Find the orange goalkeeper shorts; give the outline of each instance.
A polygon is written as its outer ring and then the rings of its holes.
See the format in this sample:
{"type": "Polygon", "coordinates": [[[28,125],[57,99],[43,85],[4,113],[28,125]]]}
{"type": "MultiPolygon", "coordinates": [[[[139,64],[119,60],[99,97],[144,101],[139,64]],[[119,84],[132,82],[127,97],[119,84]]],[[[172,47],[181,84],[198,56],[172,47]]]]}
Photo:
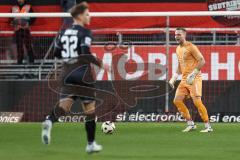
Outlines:
{"type": "Polygon", "coordinates": [[[190,97],[194,98],[195,97],[201,97],[202,95],[202,79],[200,78],[196,78],[193,83],[192,85],[187,84],[186,81],[187,80],[182,80],[179,85],[176,91],[175,97],[179,96],[184,97],[182,96],[186,97],[189,97],[190,94],[190,97]]]}

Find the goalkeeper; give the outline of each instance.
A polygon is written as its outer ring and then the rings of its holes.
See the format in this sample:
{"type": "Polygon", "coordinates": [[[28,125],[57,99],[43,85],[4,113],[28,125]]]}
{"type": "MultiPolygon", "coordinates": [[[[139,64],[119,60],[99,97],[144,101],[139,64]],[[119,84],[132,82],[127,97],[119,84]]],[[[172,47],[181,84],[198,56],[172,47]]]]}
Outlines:
{"type": "Polygon", "coordinates": [[[201,98],[202,94],[202,87],[201,68],[204,66],[205,62],[204,58],[201,53],[195,45],[190,42],[186,41],[186,28],[177,28],[175,32],[175,38],[178,44],[179,44],[176,50],[178,61],[178,66],[177,71],[173,75],[169,82],[170,86],[174,89],[174,84],[180,74],[182,74],[182,79],[176,91],[175,97],[173,102],[176,106],[178,110],[187,121],[187,127],[182,132],[188,132],[196,129],[196,126],[193,121],[190,114],[188,109],[184,103],[184,99],[190,95],[202,119],[205,124],[205,129],[201,130],[201,132],[212,132],[213,130],[209,123],[209,117],[206,108],[202,102],[201,98]]]}

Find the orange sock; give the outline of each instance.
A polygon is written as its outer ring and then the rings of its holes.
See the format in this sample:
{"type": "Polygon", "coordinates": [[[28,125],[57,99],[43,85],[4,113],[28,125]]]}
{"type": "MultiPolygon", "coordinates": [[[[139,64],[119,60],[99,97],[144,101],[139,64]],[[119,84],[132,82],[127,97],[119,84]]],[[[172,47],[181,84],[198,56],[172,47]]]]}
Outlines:
{"type": "Polygon", "coordinates": [[[178,110],[187,121],[191,120],[191,117],[188,109],[185,104],[184,104],[182,100],[174,100],[174,104],[175,104],[178,110]]]}
{"type": "Polygon", "coordinates": [[[192,101],[194,102],[194,104],[197,108],[200,115],[204,123],[205,121],[205,123],[209,122],[209,118],[208,113],[206,108],[203,104],[201,100],[202,99],[196,99],[192,101]]]}

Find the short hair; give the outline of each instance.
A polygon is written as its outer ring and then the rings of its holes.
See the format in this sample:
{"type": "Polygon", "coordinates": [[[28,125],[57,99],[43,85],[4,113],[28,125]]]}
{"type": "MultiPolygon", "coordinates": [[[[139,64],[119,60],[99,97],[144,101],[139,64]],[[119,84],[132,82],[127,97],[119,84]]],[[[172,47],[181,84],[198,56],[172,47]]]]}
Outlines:
{"type": "Polygon", "coordinates": [[[76,17],[80,14],[83,14],[88,8],[89,10],[89,7],[87,3],[88,2],[83,2],[81,3],[80,3],[76,5],[71,8],[70,13],[73,18],[78,18],[76,17]]]}
{"type": "Polygon", "coordinates": [[[181,30],[185,32],[187,32],[187,30],[186,29],[182,27],[178,27],[178,28],[175,29],[177,30],[181,30]]]}

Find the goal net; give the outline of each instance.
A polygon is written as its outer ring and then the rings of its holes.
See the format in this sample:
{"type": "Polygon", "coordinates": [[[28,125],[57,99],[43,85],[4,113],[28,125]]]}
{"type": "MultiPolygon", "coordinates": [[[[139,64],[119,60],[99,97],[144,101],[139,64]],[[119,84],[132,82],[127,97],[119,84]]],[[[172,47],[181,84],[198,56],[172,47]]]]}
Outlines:
{"type": "MultiPolygon", "coordinates": [[[[91,49],[92,53],[111,66],[112,72],[93,67],[93,71],[96,79],[97,97],[97,113],[99,120],[128,121],[183,121],[172,102],[175,94],[175,89],[170,88],[168,81],[176,70],[178,63],[176,53],[175,28],[184,27],[187,31],[187,40],[195,44],[204,56],[206,63],[202,70],[203,83],[202,94],[203,102],[212,116],[230,113],[236,114],[240,112],[238,105],[239,101],[238,95],[240,74],[240,32],[239,25],[236,21],[240,16],[239,12],[171,12],[109,13],[92,13],[91,25],[87,27],[92,30],[94,38],[91,49]]],[[[60,13],[8,14],[0,13],[0,74],[1,104],[0,111],[19,112],[24,112],[23,121],[41,121],[59,100],[60,85],[61,63],[53,57],[54,40],[61,28],[68,26],[70,24],[63,24],[63,19],[69,17],[69,13],[60,13]],[[35,19],[28,31],[11,23],[11,20],[30,17],[35,19]],[[31,64],[31,52],[33,53],[35,60],[31,64]],[[23,61],[19,64],[19,58],[22,54],[23,61]]],[[[83,116],[79,100],[73,106],[70,114],[61,120],[65,121],[81,121],[83,116]]],[[[194,119],[199,120],[197,110],[190,101],[186,100],[194,119]]]]}

